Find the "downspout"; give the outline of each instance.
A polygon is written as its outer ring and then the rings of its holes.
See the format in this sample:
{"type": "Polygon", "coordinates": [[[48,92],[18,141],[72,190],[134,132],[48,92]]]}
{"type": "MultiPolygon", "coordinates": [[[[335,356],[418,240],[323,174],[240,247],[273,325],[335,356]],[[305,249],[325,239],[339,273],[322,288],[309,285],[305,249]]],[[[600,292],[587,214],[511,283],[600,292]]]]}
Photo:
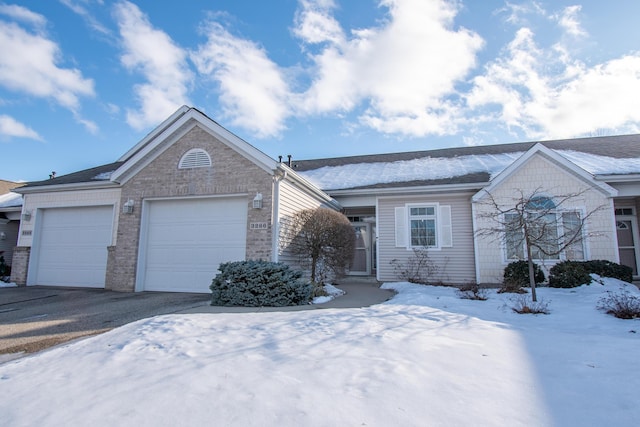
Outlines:
{"type": "Polygon", "coordinates": [[[480,268],[478,256],[479,256],[478,244],[476,230],[477,230],[476,215],[476,205],[472,198],[471,202],[472,214],[472,233],[474,253],[475,272],[476,278],[476,284],[479,284],[480,280],[480,268]]]}
{"type": "Polygon", "coordinates": [[[279,262],[279,232],[280,228],[279,217],[279,204],[280,182],[287,177],[287,171],[281,174],[280,175],[277,170],[273,178],[273,203],[272,221],[271,219],[272,227],[272,262],[279,262]]]}

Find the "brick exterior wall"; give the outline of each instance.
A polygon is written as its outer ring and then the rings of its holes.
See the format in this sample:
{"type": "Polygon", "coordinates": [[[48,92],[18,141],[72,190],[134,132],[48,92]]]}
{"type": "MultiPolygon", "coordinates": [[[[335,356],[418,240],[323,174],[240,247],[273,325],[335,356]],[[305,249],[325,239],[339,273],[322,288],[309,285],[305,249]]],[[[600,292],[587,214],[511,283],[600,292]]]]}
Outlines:
{"type": "Polygon", "coordinates": [[[11,275],[11,281],[19,286],[26,286],[27,280],[27,276],[31,247],[23,246],[18,246],[14,248],[13,253],[11,275]]]}
{"type": "Polygon", "coordinates": [[[135,291],[142,207],[145,200],[156,198],[182,198],[246,194],[248,209],[246,248],[246,258],[272,260],[272,197],[273,179],[271,174],[265,171],[246,158],[216,139],[209,133],[197,126],[187,129],[194,124],[188,124],[177,133],[187,131],[184,135],[156,157],[153,161],[125,183],[121,190],[120,207],[130,200],[135,202],[133,214],[123,213],[121,208],[117,211],[119,216],[115,247],[110,249],[107,268],[106,289],[118,291],[135,291]],[[212,161],[212,167],[189,169],[178,169],[178,164],[182,156],[192,148],[200,148],[207,151],[212,161]],[[256,193],[262,193],[262,209],[252,209],[252,203],[256,193]],[[249,225],[256,222],[267,223],[268,229],[250,229],[249,225]]]}

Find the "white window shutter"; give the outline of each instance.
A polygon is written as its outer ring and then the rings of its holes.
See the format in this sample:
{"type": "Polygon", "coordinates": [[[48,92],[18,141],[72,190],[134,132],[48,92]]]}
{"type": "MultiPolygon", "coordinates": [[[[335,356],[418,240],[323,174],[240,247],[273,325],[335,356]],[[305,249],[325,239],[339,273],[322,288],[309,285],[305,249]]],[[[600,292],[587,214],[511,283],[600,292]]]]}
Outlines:
{"type": "Polygon", "coordinates": [[[451,206],[447,205],[442,205],[439,207],[439,211],[440,235],[441,239],[440,243],[440,247],[453,247],[452,232],[451,206]]]}
{"type": "Polygon", "coordinates": [[[408,247],[407,228],[407,215],[405,207],[395,207],[395,233],[396,247],[408,247]]]}

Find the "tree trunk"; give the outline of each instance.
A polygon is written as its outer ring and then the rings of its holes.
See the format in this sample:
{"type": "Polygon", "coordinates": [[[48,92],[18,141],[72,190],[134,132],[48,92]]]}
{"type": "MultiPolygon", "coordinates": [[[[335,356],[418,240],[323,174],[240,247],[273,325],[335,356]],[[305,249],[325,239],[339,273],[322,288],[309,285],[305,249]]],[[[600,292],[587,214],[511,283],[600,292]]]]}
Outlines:
{"type": "Polygon", "coordinates": [[[533,261],[531,257],[531,248],[527,240],[527,257],[528,265],[529,279],[532,295],[532,301],[537,303],[536,286],[535,279],[534,266],[533,261]]]}

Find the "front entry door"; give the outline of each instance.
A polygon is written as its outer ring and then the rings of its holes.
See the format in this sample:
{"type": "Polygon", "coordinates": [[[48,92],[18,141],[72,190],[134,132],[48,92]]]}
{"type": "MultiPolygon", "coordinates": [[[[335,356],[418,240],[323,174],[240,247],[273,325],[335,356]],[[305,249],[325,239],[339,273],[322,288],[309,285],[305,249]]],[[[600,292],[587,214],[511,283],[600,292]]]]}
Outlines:
{"type": "Polygon", "coordinates": [[[355,233],[355,243],[354,254],[350,270],[350,274],[357,275],[371,275],[371,226],[367,223],[351,223],[355,233]]]}
{"type": "Polygon", "coordinates": [[[631,218],[619,216],[616,219],[617,237],[619,250],[620,264],[631,267],[633,270],[633,276],[638,276],[637,250],[636,252],[637,232],[635,229],[636,222],[631,218]]]}

